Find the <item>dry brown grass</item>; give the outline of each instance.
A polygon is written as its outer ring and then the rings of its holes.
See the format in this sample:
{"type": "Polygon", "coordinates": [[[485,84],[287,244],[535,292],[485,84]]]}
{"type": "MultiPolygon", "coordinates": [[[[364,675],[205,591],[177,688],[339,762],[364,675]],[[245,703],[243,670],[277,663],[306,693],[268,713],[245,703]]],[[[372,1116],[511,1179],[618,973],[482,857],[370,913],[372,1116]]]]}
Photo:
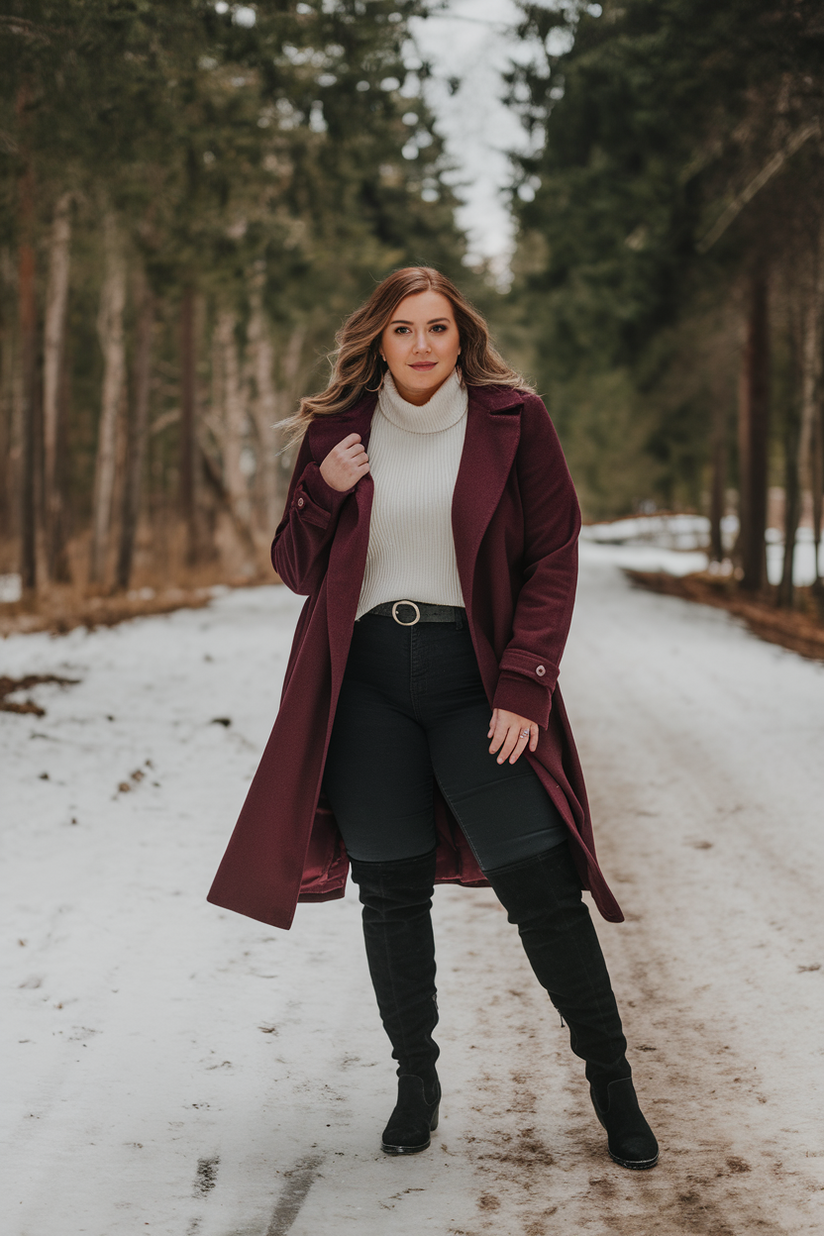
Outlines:
{"type": "MultiPolygon", "coordinates": [[[[91,586],[86,582],[89,556],[88,535],[74,537],[67,548],[72,582],[58,584],[41,582],[35,593],[13,602],[0,603],[0,638],[11,634],[44,631],[59,635],[78,627],[111,626],[136,617],[170,612],[182,608],[198,608],[207,604],[216,586],[240,587],[277,582],[268,559],[268,543],[261,543],[253,552],[233,539],[227,528],[220,547],[208,560],[192,567],[185,562],[185,535],[181,523],[165,523],[161,534],[145,522],[140,531],[130,589],[120,593],[112,587],[91,586]]],[[[0,572],[14,573],[18,550],[15,541],[0,543],[0,572]]],[[[108,575],[114,576],[114,555],[108,575]]],[[[41,550],[40,577],[44,576],[41,550]]]]}
{"type": "Polygon", "coordinates": [[[212,595],[210,588],[189,589],[172,587],[150,596],[137,593],[102,596],[84,595],[70,586],[53,586],[48,591],[33,598],[0,605],[0,636],[45,631],[55,634],[63,634],[79,626],[93,629],[98,626],[110,626],[140,616],[170,612],[183,607],[196,608],[205,605],[212,595]]]}
{"type": "Polygon", "coordinates": [[[754,634],[768,642],[780,645],[813,660],[824,661],[824,622],[820,608],[810,588],[796,588],[796,609],[777,608],[774,590],[755,597],[740,590],[736,582],[704,572],[678,577],[662,572],[646,572],[626,569],[625,574],[637,585],[652,591],[722,608],[742,619],[754,634]]]}

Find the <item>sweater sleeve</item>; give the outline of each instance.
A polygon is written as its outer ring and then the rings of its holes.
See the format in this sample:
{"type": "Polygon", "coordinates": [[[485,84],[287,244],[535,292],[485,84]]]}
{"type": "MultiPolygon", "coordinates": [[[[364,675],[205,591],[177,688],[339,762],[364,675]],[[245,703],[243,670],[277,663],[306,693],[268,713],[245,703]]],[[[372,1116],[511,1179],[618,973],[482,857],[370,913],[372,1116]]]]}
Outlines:
{"type": "Polygon", "coordinates": [[[577,576],[577,541],[581,521],[577,497],[555,429],[541,400],[533,396],[526,399],[522,415],[521,438],[516,459],[519,488],[524,514],[524,553],[522,563],[522,583],[515,607],[512,636],[501,657],[493,706],[519,714],[544,728],[548,727],[552,697],[573,613],[577,576]]]}
{"type": "Polygon", "coordinates": [[[329,486],[321,475],[319,466],[312,456],[306,435],[301,445],[289,487],[283,518],[276,531],[271,552],[273,566],[284,583],[295,593],[308,596],[319,587],[327,568],[329,552],[342,506],[354,489],[338,491],[329,486]]]}

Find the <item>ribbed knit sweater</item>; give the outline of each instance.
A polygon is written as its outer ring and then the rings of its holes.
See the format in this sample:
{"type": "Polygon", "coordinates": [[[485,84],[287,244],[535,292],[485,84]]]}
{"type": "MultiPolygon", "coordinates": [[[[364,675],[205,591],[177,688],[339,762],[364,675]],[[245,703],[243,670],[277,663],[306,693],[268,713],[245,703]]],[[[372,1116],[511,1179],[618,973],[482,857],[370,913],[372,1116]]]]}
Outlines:
{"type": "Polygon", "coordinates": [[[399,396],[390,373],[386,374],[372,421],[368,452],[374,491],[367,558],[356,618],[381,603],[405,598],[429,603],[463,606],[464,602],[458,573],[451,522],[452,499],[464,442],[467,419],[468,394],[455,371],[424,406],[415,406],[399,396]]]}

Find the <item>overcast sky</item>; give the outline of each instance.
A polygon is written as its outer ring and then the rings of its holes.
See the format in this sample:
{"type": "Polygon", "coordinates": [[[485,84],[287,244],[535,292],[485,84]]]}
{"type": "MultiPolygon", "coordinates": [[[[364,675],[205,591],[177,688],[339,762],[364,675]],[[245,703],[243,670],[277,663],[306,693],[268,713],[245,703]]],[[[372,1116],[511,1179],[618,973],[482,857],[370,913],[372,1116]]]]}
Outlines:
{"type": "Polygon", "coordinates": [[[427,98],[437,117],[437,127],[445,140],[449,157],[462,171],[460,194],[467,202],[458,213],[458,222],[469,234],[471,256],[493,258],[498,269],[505,270],[512,242],[512,229],[505,190],[513,174],[506,151],[526,148],[526,139],[517,116],[501,102],[504,86],[501,75],[513,58],[521,59],[525,51],[510,34],[520,16],[514,0],[449,0],[446,11],[413,22],[413,36],[422,57],[432,65],[436,79],[426,85],[427,98]],[[449,94],[448,78],[461,80],[456,94],[449,94]]]}

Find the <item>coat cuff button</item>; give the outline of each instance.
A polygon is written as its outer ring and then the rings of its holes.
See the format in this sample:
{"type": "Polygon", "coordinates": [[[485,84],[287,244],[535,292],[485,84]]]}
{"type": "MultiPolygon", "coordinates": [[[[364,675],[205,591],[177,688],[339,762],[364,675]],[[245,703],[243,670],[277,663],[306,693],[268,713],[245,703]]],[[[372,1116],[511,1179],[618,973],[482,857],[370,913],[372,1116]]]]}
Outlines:
{"type": "Polygon", "coordinates": [[[543,677],[546,673],[546,669],[543,664],[539,664],[536,668],[536,673],[539,677],[543,677]]]}
{"type": "Polygon", "coordinates": [[[305,505],[305,501],[303,497],[298,497],[296,505],[299,507],[297,508],[301,508],[305,505]]]}

